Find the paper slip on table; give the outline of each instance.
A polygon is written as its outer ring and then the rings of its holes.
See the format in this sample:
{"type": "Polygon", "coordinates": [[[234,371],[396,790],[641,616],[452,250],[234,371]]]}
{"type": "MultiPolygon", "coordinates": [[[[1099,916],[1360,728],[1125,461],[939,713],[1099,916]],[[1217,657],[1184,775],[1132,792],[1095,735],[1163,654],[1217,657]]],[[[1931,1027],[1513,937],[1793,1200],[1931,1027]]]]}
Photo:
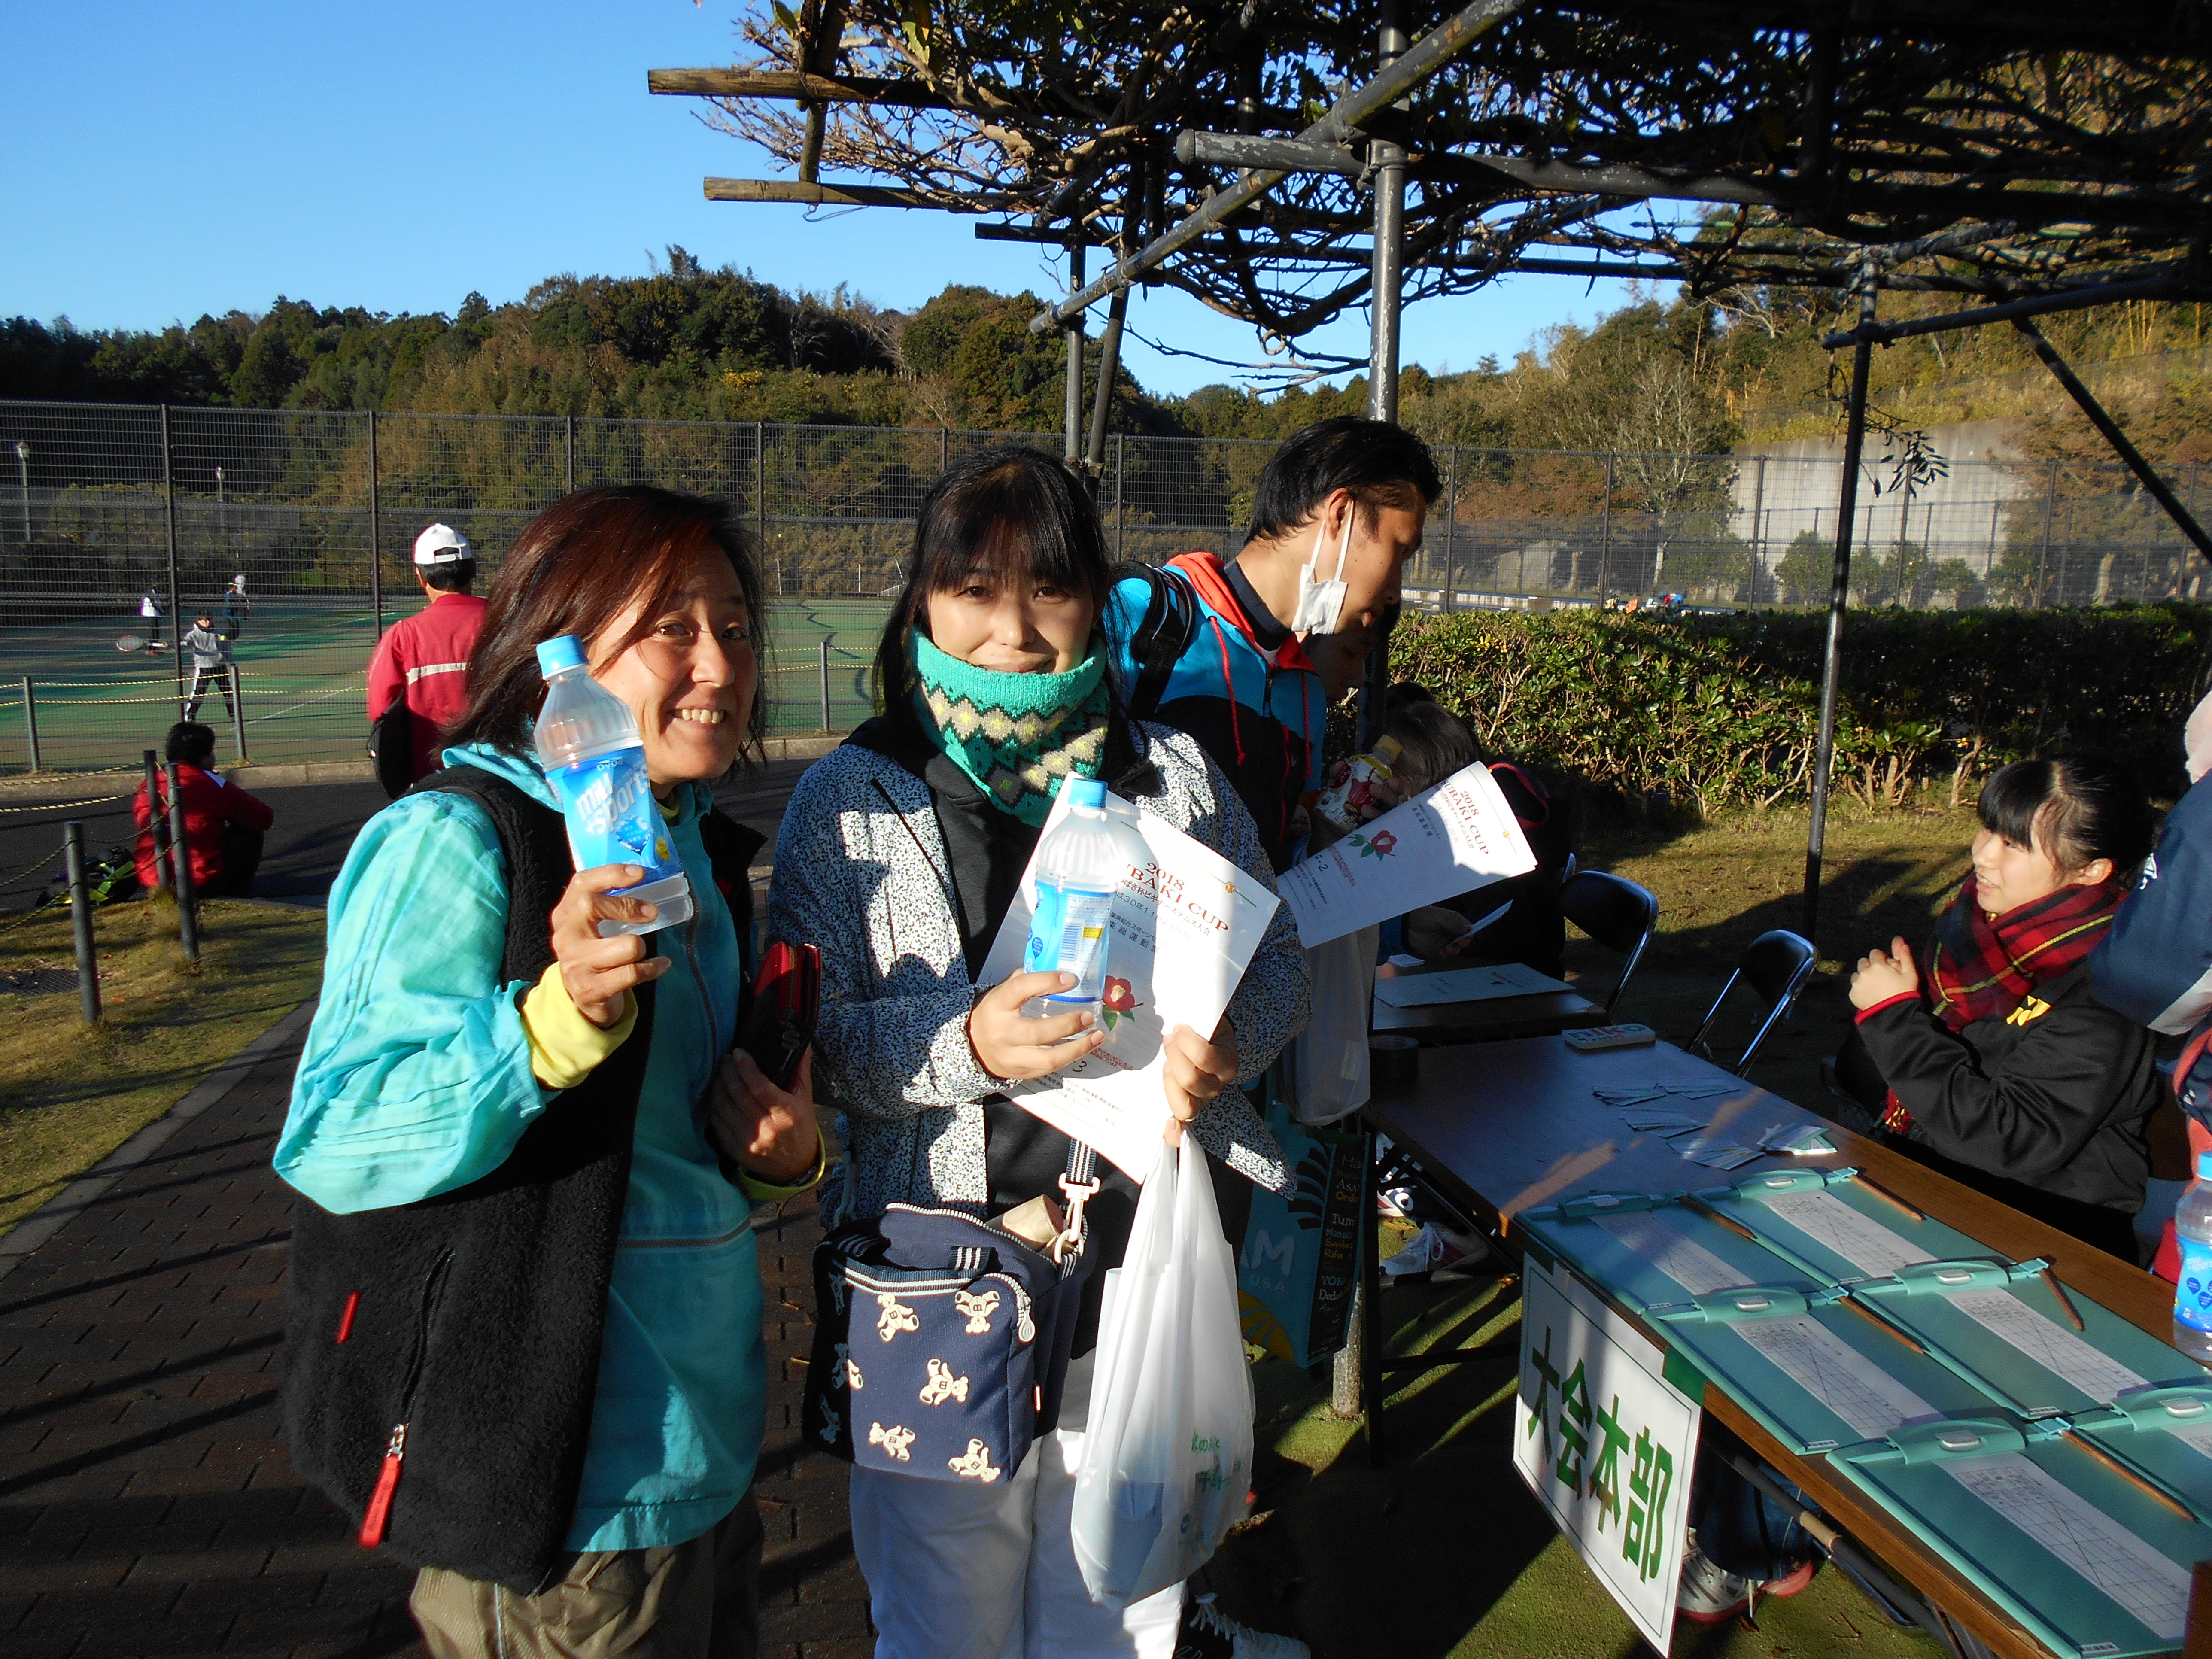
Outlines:
{"type": "MultiPolygon", "coordinates": [[[[1605,1024],[1604,1009],[1569,988],[1553,991],[1400,1008],[1377,995],[1372,1000],[1372,1034],[1413,1037],[1426,1045],[1486,1042],[1550,1035],[1570,1028],[1605,1024]]],[[[1462,969],[1514,965],[1477,960],[1459,960],[1399,971],[1405,976],[1431,975],[1462,969]]]]}
{"type": "MultiPolygon", "coordinates": [[[[2045,1257],[2060,1283],[2161,1342],[2171,1334],[2172,1289],[2161,1280],[1662,1042],[1647,1048],[1579,1054],[1555,1036],[1424,1050],[1413,1080],[1379,1088],[1364,1111],[1370,1125],[1411,1155],[1448,1198],[1519,1247],[1516,1215],[1587,1193],[1674,1194],[1729,1185],[1764,1171],[1851,1168],[1929,1218],[2016,1261],[2045,1257]],[[1727,1093],[1670,1103],[1709,1122],[1708,1135],[1751,1146],[1774,1127],[1803,1123],[1826,1128],[1837,1151],[1808,1157],[1768,1155],[1727,1171],[1689,1163],[1656,1133],[1630,1131],[1623,1109],[1592,1093],[1654,1084],[1727,1085],[1727,1093]]],[[[1704,1409],[1808,1493],[1813,1504],[1936,1607],[2007,1659],[2039,1659],[2052,1651],[1824,1457],[1796,1455],[1710,1377],[1704,1387],[1704,1409]]],[[[1370,1319],[1364,1335],[1370,1449],[1380,1455],[1379,1320],[1370,1319]]],[[[1663,1347],[1668,1342],[1659,1322],[1608,1297],[1618,1310],[1663,1347]]],[[[1418,1362],[1395,1362],[1393,1370],[1418,1369],[1418,1362]]]]}

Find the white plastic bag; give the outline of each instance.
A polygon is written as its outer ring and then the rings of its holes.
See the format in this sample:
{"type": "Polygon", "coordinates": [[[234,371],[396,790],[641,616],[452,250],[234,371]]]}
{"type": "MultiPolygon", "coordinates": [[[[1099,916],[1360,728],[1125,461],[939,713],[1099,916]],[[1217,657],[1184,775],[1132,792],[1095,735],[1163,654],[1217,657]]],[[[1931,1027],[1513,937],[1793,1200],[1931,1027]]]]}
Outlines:
{"type": "Polygon", "coordinates": [[[1074,1553],[1092,1600],[1117,1609],[1180,1583],[1211,1559],[1226,1531],[1247,1514],[1254,1437],[1254,1396],[1241,1335],[1233,1260],[1222,1232],[1204,1152],[1187,1133],[1176,1158],[1161,1157],[1141,1193],[1125,1261],[1111,1283],[1103,1312],[1091,1403],[1072,1512],[1074,1553]]]}
{"type": "Polygon", "coordinates": [[[1380,926],[1370,926],[1308,950],[1311,976],[1310,1014],[1307,1025],[1284,1052],[1282,1068],[1285,1097],[1295,1121],[1316,1127],[1334,1122],[1368,1103],[1370,1089],[1369,1031],[1380,926]]]}

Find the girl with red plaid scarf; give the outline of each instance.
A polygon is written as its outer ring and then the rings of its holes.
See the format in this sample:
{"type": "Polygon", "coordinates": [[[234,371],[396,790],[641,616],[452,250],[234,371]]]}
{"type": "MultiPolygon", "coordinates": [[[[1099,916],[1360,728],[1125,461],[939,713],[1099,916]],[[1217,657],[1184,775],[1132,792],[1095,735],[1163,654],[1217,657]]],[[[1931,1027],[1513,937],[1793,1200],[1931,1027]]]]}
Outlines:
{"type": "Polygon", "coordinates": [[[1991,776],[1980,798],[1972,872],[1937,922],[1922,963],[1902,937],[1859,959],[1850,988],[1857,1031],[1838,1064],[1838,1080],[1880,1111],[1882,1138],[1960,1181],[2125,1260],[2137,1261],[2132,1218],[2142,1207],[2150,1163],[2146,1126],[2162,1097],[2152,1062],[2153,1038],[2144,1027],[2091,999],[2088,960],[2153,842],[2153,815],[2144,793],[2118,769],[2098,759],[2063,757],[2014,763],[1991,776]]]}

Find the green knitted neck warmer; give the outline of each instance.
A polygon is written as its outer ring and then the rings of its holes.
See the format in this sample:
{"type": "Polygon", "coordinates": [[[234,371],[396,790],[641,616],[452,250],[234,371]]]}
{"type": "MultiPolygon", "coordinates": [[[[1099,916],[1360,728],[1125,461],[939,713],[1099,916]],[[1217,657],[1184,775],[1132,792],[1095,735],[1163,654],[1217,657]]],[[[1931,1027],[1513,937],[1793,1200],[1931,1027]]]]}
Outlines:
{"type": "Polygon", "coordinates": [[[1103,759],[1111,690],[1106,681],[1104,655],[1094,639],[1091,654],[1078,667],[1063,673],[1015,673],[983,669],[951,657],[917,629],[908,634],[917,678],[916,706],[941,748],[998,808],[1035,827],[1043,825],[1061,781],[1068,776],[1097,777],[1103,759]]]}

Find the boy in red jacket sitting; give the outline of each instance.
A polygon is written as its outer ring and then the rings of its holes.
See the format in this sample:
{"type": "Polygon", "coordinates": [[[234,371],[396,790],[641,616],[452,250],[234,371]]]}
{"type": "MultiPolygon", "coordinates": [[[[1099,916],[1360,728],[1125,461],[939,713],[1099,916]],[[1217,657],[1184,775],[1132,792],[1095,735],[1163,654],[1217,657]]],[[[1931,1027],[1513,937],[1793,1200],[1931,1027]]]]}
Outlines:
{"type": "MultiPolygon", "coordinates": [[[[195,891],[201,897],[249,895],[263,849],[264,832],[274,823],[272,809],[236,784],[229,783],[210,768],[216,738],[210,726],[182,720],[171,728],[166,738],[166,757],[177,764],[178,787],[185,807],[185,831],[195,891]]],[[[156,866],[155,837],[145,787],[142,784],[133,805],[137,832],[136,861],[142,889],[150,893],[161,881],[156,866]]],[[[165,780],[155,806],[166,819],[169,802],[165,780]]]]}

